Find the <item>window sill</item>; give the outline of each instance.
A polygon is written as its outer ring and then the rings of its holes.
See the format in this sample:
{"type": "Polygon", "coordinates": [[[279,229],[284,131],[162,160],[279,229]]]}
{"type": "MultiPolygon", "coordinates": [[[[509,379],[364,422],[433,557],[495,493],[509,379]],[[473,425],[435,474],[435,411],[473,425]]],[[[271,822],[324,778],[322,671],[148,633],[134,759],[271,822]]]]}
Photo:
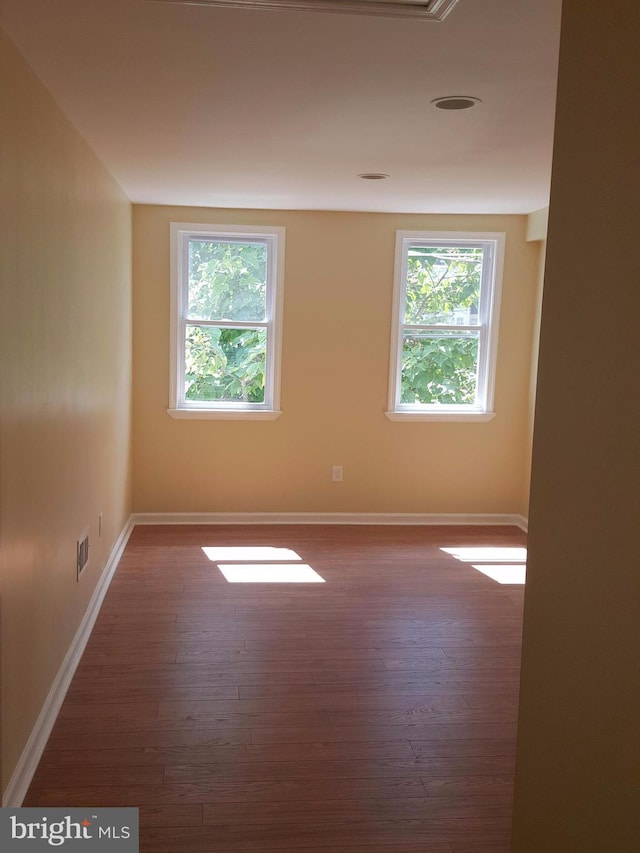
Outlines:
{"type": "Polygon", "coordinates": [[[385,413],[387,418],[392,421],[421,422],[486,422],[492,420],[495,416],[495,412],[467,412],[453,411],[431,412],[409,411],[387,411],[385,413]]]}
{"type": "Polygon", "coordinates": [[[231,420],[249,420],[272,421],[277,419],[282,413],[280,410],[263,410],[221,409],[190,408],[174,409],[169,408],[167,411],[170,416],[175,419],[208,419],[231,420]]]}

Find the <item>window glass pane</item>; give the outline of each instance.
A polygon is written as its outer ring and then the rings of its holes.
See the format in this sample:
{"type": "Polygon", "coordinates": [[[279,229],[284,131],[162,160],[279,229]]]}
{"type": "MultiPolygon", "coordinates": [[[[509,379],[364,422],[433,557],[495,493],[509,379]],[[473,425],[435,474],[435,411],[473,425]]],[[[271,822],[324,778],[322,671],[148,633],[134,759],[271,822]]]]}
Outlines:
{"type": "Polygon", "coordinates": [[[188,319],[252,321],[265,319],[266,297],[267,244],[259,242],[191,239],[189,243],[188,319]]]}
{"type": "Polygon", "coordinates": [[[266,329],[242,329],[186,325],[185,365],[185,399],[192,401],[220,401],[258,403],[265,402],[266,329]]]}
{"type": "Polygon", "coordinates": [[[473,332],[456,333],[452,332],[404,332],[402,349],[401,404],[474,404],[476,395],[479,340],[479,333],[473,332]]]}
{"type": "Polygon", "coordinates": [[[408,324],[430,324],[477,325],[483,257],[483,249],[476,247],[441,247],[409,246],[407,254],[406,292],[404,322],[408,324]]]}

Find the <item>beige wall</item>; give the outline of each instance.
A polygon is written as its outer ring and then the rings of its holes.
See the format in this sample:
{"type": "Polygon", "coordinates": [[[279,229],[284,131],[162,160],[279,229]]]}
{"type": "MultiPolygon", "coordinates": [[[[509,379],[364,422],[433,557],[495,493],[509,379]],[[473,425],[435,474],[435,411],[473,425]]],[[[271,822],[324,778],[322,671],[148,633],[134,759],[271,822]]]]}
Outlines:
{"type": "Polygon", "coordinates": [[[564,0],[557,113],[534,445],[513,845],[513,853],[635,853],[640,847],[640,765],[638,652],[640,648],[640,353],[637,327],[640,314],[640,278],[635,260],[640,229],[639,88],[638,40],[640,11],[636,0],[620,0],[612,4],[564,0]]]}
{"type": "Polygon", "coordinates": [[[406,512],[517,513],[523,510],[525,460],[527,453],[528,387],[536,295],[537,248],[526,242],[526,217],[472,216],[428,216],[319,212],[252,211],[134,206],[134,507],[136,511],[406,512]],[[168,414],[169,324],[169,223],[173,221],[286,226],[286,265],[281,417],[274,422],[172,420],[168,414]],[[396,229],[507,231],[507,241],[496,393],[496,418],[487,423],[395,423],[385,418],[395,237],[396,229]],[[344,465],[344,484],[330,483],[330,466],[344,465]]]}
{"type": "Polygon", "coordinates": [[[548,207],[528,215],[527,239],[534,242],[538,255],[537,287],[536,292],[534,320],[534,330],[530,360],[527,432],[527,451],[523,459],[524,471],[523,479],[522,514],[528,518],[529,506],[532,451],[539,351],[539,341],[545,268],[548,207]]]}
{"type": "Polygon", "coordinates": [[[1,437],[2,727],[3,789],[9,780],[65,654],[76,631],[108,555],[130,511],[130,468],[129,464],[131,327],[130,257],[131,229],[130,204],[8,40],[0,32],[2,109],[2,169],[1,370],[1,437]],[[76,583],[76,540],[86,526],[91,529],[90,562],[80,583],[76,583]],[[98,513],[104,513],[104,534],[97,538],[98,513]]]}

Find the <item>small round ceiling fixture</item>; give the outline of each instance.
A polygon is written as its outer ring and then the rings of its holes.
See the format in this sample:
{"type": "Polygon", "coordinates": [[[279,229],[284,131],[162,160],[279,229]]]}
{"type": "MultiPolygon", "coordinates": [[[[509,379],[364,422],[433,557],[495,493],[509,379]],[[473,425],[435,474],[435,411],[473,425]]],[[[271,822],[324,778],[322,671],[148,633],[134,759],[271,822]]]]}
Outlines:
{"type": "Polygon", "coordinates": [[[364,180],[374,181],[379,180],[383,180],[389,177],[389,175],[384,173],[363,173],[358,175],[358,177],[364,180]]]}
{"type": "Polygon", "coordinates": [[[464,110],[472,108],[482,101],[479,98],[470,96],[447,96],[434,99],[431,102],[436,108],[444,110],[464,110]]]}

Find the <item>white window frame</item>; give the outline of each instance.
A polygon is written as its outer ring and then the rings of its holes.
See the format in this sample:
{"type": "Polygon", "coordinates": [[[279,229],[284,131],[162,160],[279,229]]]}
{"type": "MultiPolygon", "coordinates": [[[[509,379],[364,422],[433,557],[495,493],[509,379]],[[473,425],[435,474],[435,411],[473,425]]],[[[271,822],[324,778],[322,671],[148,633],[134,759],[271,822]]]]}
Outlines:
{"type": "Polygon", "coordinates": [[[171,223],[171,318],[169,415],[175,418],[272,420],[280,416],[280,387],[284,269],[285,231],[284,227],[179,223],[171,223]],[[233,321],[228,324],[238,329],[245,325],[249,328],[262,327],[266,332],[265,400],[261,403],[250,403],[239,401],[193,401],[185,399],[184,374],[185,346],[185,329],[189,322],[199,325],[219,325],[215,322],[188,319],[187,312],[188,303],[189,241],[194,238],[243,240],[264,242],[267,247],[266,309],[264,321],[254,322],[233,321]]]}
{"type": "Polygon", "coordinates": [[[505,234],[496,232],[444,232],[398,231],[396,235],[396,246],[390,362],[389,394],[387,416],[392,421],[488,421],[494,417],[494,396],[498,341],[500,305],[504,258],[505,234]],[[427,330],[447,329],[479,331],[479,345],[476,399],[475,404],[404,404],[400,403],[403,335],[405,328],[415,328],[404,323],[407,264],[409,246],[422,246],[481,247],[484,251],[478,321],[478,325],[448,325],[444,324],[415,326],[427,330]]]}

